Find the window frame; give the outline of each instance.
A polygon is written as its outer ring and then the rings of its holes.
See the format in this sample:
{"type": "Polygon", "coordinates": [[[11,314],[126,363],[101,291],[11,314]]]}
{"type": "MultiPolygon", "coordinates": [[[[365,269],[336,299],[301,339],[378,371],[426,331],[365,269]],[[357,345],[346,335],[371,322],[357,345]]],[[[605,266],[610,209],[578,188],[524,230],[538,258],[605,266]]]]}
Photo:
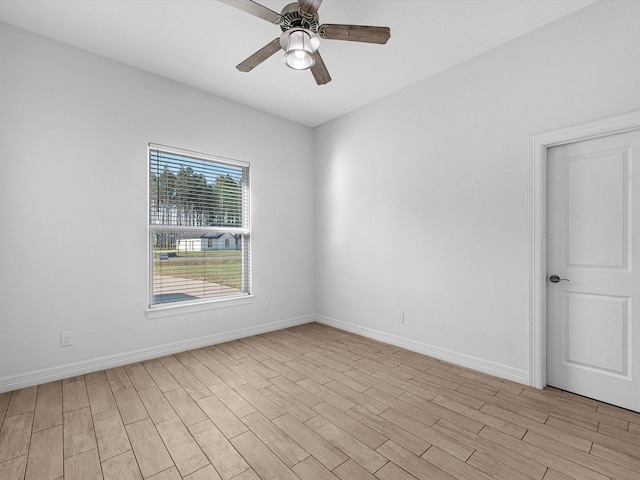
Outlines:
{"type": "Polygon", "coordinates": [[[146,313],[149,318],[166,316],[163,312],[171,314],[177,310],[186,312],[207,310],[213,308],[250,303],[253,297],[251,287],[251,213],[250,162],[154,143],[149,143],[147,150],[147,166],[146,170],[147,178],[147,207],[146,214],[147,220],[148,288],[146,313]],[[151,161],[152,152],[158,152],[190,158],[196,160],[213,162],[224,165],[243,168],[242,197],[243,211],[241,227],[223,226],[196,226],[153,224],[151,217],[151,161]],[[232,295],[208,297],[191,300],[159,303],[154,303],[154,234],[158,231],[194,232],[224,233],[240,234],[242,238],[241,258],[242,292],[232,295]]]}

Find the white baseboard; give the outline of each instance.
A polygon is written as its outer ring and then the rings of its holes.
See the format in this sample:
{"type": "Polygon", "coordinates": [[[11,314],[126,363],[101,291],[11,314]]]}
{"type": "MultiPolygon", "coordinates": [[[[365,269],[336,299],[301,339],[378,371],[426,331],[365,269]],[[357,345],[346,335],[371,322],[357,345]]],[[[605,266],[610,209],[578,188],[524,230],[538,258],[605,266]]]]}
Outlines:
{"type": "Polygon", "coordinates": [[[111,368],[212,345],[308,323],[313,321],[390,344],[402,348],[513,381],[528,385],[529,376],[527,371],[518,369],[412,340],[320,315],[306,315],[300,317],[229,331],[169,344],[99,358],[0,378],[0,393],[111,368]]]}
{"type": "Polygon", "coordinates": [[[324,316],[317,315],[313,317],[317,322],[366,337],[381,341],[402,348],[476,370],[485,373],[526,385],[529,385],[529,373],[523,370],[449,350],[379,331],[324,316]]]}
{"type": "Polygon", "coordinates": [[[209,335],[192,339],[124,353],[25,373],[7,377],[0,378],[0,393],[71,377],[151,359],[184,351],[212,345],[308,323],[314,321],[315,316],[307,315],[300,317],[209,335]]]}

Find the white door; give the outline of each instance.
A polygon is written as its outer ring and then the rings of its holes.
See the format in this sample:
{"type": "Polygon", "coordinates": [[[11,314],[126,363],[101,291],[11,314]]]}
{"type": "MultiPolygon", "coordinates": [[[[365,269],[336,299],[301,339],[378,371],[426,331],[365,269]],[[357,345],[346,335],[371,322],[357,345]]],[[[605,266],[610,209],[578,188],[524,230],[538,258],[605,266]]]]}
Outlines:
{"type": "Polygon", "coordinates": [[[640,129],[636,131],[563,145],[548,149],[547,185],[547,384],[636,411],[640,411],[640,175],[634,180],[632,174],[635,168],[640,173],[640,129]],[[549,279],[555,274],[560,280],[555,283],[549,279]]]}

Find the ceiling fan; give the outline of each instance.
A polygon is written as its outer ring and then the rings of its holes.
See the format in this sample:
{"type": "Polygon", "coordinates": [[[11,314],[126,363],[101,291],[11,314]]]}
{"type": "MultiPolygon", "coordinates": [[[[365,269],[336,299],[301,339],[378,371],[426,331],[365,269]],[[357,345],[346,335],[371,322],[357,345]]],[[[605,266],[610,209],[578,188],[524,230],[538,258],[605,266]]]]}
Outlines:
{"type": "Polygon", "coordinates": [[[284,61],[289,67],[299,70],[310,69],[317,84],[322,85],[332,81],[330,76],[318,49],[321,39],[352,41],[379,44],[385,44],[391,36],[389,27],[336,24],[319,24],[318,10],[323,0],[301,0],[287,5],[278,13],[251,0],[219,0],[224,3],[280,26],[283,32],[280,36],[269,43],[239,64],[235,67],[242,72],[249,72],[281,49],[285,51],[284,61]]]}

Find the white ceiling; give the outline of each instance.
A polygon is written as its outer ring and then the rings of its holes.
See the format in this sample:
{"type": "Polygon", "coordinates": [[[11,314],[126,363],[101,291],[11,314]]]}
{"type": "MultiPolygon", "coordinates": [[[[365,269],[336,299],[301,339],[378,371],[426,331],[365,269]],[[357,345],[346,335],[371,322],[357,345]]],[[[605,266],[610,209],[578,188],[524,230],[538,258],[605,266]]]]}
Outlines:
{"type": "MultiPolygon", "coordinates": [[[[597,0],[325,0],[319,10],[320,22],[389,26],[392,37],[385,46],[323,39],[320,50],[333,80],[327,85],[317,86],[310,72],[292,70],[286,67],[279,52],[249,73],[237,72],[235,65],[278,36],[281,31],[279,27],[215,0],[46,0],[0,0],[0,20],[60,41],[294,121],[309,126],[319,125],[587,6],[597,0]]],[[[261,0],[262,4],[279,13],[288,0],[261,0]]]]}

